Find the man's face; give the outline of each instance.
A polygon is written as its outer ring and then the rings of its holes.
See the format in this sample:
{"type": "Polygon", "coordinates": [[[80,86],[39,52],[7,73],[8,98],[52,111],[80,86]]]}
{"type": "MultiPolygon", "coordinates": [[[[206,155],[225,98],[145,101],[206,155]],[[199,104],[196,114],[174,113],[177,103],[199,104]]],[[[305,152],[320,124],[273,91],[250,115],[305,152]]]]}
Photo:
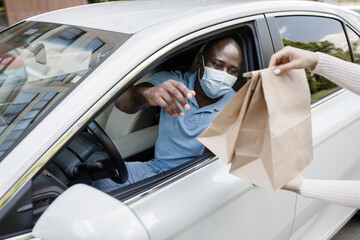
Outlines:
{"type": "MultiPolygon", "coordinates": [[[[230,39],[224,39],[215,44],[210,50],[208,54],[205,54],[204,61],[205,66],[219,70],[224,71],[231,75],[238,77],[242,60],[241,51],[239,47],[234,40],[230,39]]],[[[204,76],[203,75],[202,59],[198,59],[198,63],[201,70],[200,77],[204,76]]]]}

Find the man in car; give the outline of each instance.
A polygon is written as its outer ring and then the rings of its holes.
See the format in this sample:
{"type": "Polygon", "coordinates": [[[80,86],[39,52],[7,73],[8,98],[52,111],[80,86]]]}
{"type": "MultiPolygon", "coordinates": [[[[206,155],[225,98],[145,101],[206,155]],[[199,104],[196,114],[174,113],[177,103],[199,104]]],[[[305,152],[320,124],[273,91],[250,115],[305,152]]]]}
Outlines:
{"type": "Polygon", "coordinates": [[[194,73],[189,72],[183,73],[179,71],[167,72],[159,72],[148,79],[143,83],[131,87],[116,100],[115,105],[118,109],[127,113],[133,113],[150,106],[159,106],[161,109],[159,127],[159,134],[155,148],[155,158],[147,162],[126,162],[129,174],[129,180],[124,184],[118,184],[109,179],[104,179],[94,182],[94,186],[106,192],[111,191],[120,187],[149,177],[170,169],[197,157],[204,153],[204,146],[195,138],[208,127],[210,123],[236,93],[232,88],[238,77],[242,59],[241,49],[237,42],[231,37],[225,37],[220,39],[216,39],[207,43],[202,53],[197,56],[197,63],[199,70],[194,73]]]}

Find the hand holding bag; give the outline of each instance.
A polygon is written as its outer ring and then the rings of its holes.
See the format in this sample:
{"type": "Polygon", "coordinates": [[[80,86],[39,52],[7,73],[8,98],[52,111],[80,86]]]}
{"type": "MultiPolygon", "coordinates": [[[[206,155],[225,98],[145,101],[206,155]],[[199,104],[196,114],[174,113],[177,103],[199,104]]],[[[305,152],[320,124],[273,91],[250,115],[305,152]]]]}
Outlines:
{"type": "Polygon", "coordinates": [[[274,68],[269,68],[245,74],[243,76],[252,78],[245,84],[218,115],[204,132],[199,135],[197,139],[204,144],[207,148],[226,162],[231,164],[230,173],[261,187],[274,191],[280,188],[309,164],[312,160],[313,149],[312,142],[310,106],[310,93],[304,70],[291,70],[278,76],[273,74],[274,68]]]}

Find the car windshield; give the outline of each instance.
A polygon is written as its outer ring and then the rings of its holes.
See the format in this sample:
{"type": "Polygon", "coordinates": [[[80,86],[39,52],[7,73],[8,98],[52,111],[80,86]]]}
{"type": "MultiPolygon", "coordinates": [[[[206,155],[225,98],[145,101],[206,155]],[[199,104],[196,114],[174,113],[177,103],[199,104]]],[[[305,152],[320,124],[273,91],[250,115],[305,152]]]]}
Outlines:
{"type": "Polygon", "coordinates": [[[0,133],[0,161],[18,140],[26,135],[27,130],[53,105],[58,102],[61,97],[76,86],[78,81],[87,73],[96,67],[100,61],[110,54],[129,38],[128,34],[117,33],[59,24],[36,22],[25,22],[5,31],[0,34],[0,133]]]}

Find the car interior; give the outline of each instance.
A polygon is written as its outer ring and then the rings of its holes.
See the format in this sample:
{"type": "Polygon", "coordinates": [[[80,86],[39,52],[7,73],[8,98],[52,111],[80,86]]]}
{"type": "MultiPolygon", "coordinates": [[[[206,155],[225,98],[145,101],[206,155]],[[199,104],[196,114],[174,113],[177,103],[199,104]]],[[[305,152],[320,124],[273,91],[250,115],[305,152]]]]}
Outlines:
{"type": "MultiPolygon", "coordinates": [[[[110,102],[88,125],[72,138],[35,177],[28,187],[28,191],[24,190],[27,197],[20,200],[6,212],[7,216],[0,218],[7,223],[27,219],[20,227],[0,232],[0,237],[11,233],[25,231],[32,228],[40,216],[57,197],[70,186],[79,183],[91,184],[95,179],[110,178],[119,183],[126,181],[127,173],[124,161],[148,161],[154,157],[154,149],[158,134],[158,126],[160,114],[160,107],[151,107],[133,114],[128,114],[120,111],[114,106],[114,102],[110,102]],[[31,202],[31,211],[17,211],[24,206],[24,202],[31,202]]],[[[141,83],[157,72],[179,70],[183,72],[188,71],[197,71],[196,60],[197,55],[207,41],[216,38],[226,35],[233,35],[242,47],[243,57],[241,73],[258,69],[260,67],[258,46],[254,39],[253,26],[246,25],[236,29],[219,34],[206,36],[175,50],[159,61],[153,64],[150,69],[133,81],[135,85],[141,83]]],[[[113,191],[109,194],[122,201],[129,199],[164,182],[169,179],[204,161],[214,154],[208,153],[189,162],[154,176],[113,191]]],[[[238,80],[233,87],[236,91],[249,80],[240,76],[238,80]]]]}

